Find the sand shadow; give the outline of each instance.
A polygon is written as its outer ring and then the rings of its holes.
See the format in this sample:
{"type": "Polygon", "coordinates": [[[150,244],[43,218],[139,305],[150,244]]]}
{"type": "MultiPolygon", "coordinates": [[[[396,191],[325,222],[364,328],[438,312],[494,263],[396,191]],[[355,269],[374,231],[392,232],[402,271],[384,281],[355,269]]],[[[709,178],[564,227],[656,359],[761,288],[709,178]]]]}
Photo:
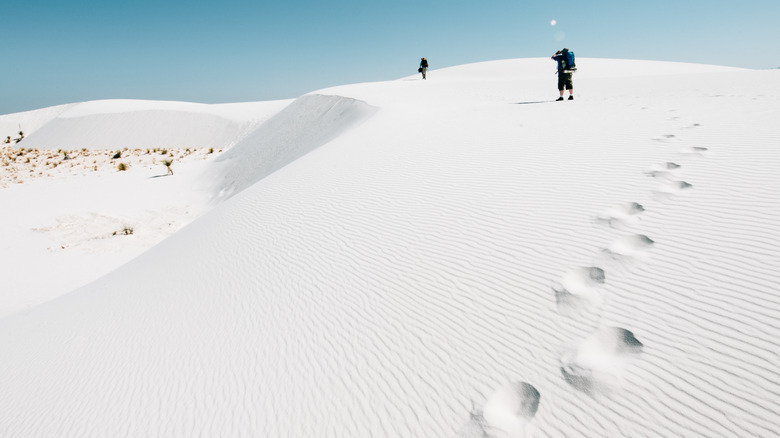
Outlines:
{"type": "Polygon", "coordinates": [[[537,104],[555,102],[553,101],[529,101],[525,102],[519,102],[513,103],[516,105],[520,105],[537,104]]]}

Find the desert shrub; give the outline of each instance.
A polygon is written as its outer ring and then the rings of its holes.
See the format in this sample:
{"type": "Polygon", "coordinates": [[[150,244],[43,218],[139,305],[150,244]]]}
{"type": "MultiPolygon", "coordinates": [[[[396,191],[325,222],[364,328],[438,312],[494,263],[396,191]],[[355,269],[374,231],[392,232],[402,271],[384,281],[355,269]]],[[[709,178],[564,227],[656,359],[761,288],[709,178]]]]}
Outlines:
{"type": "Polygon", "coordinates": [[[214,152],[214,148],[212,148],[214,147],[210,148],[209,147],[208,154],[212,154],[214,152]]]}
{"type": "Polygon", "coordinates": [[[125,163],[119,163],[119,165],[117,167],[119,171],[126,171],[128,167],[125,163]]]}
{"type": "Polygon", "coordinates": [[[168,150],[166,149],[162,149],[160,153],[162,155],[166,155],[168,152],[168,150]]]}
{"type": "Polygon", "coordinates": [[[117,159],[121,158],[121,151],[117,151],[113,156],[112,159],[117,159]]]}
{"type": "Polygon", "coordinates": [[[119,231],[115,231],[114,230],[113,235],[121,234],[119,235],[131,235],[134,233],[134,229],[132,227],[126,226],[121,230],[119,231]]]}

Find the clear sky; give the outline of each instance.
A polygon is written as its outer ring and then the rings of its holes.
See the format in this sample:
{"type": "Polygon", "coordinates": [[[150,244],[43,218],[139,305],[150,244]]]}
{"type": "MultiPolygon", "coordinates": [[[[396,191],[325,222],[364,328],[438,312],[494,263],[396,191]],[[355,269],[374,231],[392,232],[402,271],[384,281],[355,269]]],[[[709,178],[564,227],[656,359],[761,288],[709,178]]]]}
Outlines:
{"type": "Polygon", "coordinates": [[[566,45],[580,57],[620,58],[692,62],[752,68],[780,68],[780,0],[610,0],[598,1],[576,0],[416,0],[377,1],[373,0],[188,0],[10,0],[0,6],[3,18],[0,28],[0,46],[5,59],[0,74],[0,115],[86,100],[124,98],[220,103],[292,98],[327,86],[392,79],[415,74],[421,56],[428,57],[432,69],[487,60],[548,56],[566,45]]]}

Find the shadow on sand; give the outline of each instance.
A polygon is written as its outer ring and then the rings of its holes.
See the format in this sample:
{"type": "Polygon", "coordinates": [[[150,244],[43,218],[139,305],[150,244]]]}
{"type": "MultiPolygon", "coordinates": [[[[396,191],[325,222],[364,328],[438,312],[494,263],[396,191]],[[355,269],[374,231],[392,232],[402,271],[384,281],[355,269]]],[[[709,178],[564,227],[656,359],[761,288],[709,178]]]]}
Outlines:
{"type": "Polygon", "coordinates": [[[517,105],[536,104],[553,102],[555,101],[529,101],[527,102],[519,102],[513,103],[517,105]]]}

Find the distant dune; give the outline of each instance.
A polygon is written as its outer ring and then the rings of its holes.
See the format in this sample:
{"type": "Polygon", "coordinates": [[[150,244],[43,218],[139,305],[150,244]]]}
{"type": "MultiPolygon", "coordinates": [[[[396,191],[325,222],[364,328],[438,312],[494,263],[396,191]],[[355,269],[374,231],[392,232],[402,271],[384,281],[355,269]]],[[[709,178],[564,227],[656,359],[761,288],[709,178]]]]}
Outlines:
{"type": "Polygon", "coordinates": [[[120,100],[106,100],[59,106],[36,111],[0,116],[0,134],[8,132],[4,137],[18,138],[18,130],[26,130],[27,137],[18,146],[28,148],[53,149],[172,148],[201,148],[205,147],[228,148],[258,127],[261,123],[287,105],[291,101],[278,101],[251,103],[211,105],[177,102],[163,102],[120,100]]]}

